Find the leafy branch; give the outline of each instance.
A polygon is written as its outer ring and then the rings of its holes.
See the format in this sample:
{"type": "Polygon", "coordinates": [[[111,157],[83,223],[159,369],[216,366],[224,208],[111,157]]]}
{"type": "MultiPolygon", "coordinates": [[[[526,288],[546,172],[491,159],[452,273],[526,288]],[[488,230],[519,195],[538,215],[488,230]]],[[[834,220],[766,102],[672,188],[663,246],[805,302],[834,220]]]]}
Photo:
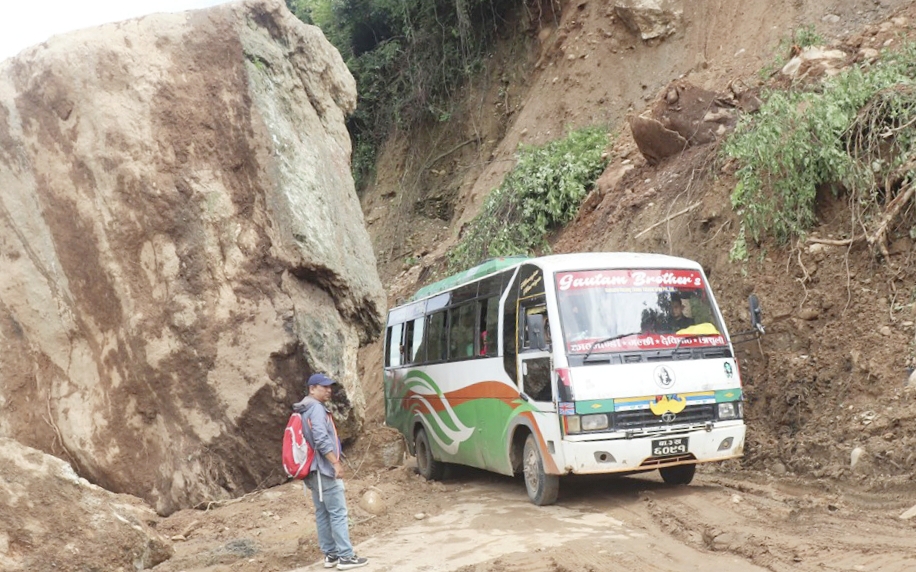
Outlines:
{"type": "Polygon", "coordinates": [[[606,130],[597,126],[571,132],[566,138],[540,146],[521,146],[518,152],[516,166],[505,178],[502,184],[487,197],[481,211],[471,222],[449,257],[450,270],[459,271],[475,265],[489,258],[531,253],[537,250],[549,250],[546,240],[549,232],[572,220],[578,210],[579,205],[607,165],[605,150],[609,142],[606,130]]]}
{"type": "Polygon", "coordinates": [[[888,234],[913,201],[913,187],[916,168],[916,46],[907,43],[900,51],[884,53],[877,64],[855,66],[817,85],[770,92],[758,114],[744,116],[723,149],[725,155],[738,161],[737,183],[731,197],[733,207],[740,213],[745,227],[756,242],[769,235],[783,243],[803,235],[816,222],[815,207],[818,190],[832,189],[838,196],[844,192],[850,201],[854,222],[852,233],[886,256],[888,234]]]}

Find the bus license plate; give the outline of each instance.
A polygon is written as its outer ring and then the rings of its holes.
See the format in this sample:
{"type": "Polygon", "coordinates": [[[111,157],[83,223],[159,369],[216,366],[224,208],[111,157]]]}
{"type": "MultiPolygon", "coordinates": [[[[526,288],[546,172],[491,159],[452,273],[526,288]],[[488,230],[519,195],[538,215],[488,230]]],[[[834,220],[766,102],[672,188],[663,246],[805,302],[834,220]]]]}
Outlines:
{"type": "Polygon", "coordinates": [[[688,437],[679,437],[675,438],[661,439],[652,441],[652,456],[657,457],[669,456],[685,454],[688,452],[688,437]]]}

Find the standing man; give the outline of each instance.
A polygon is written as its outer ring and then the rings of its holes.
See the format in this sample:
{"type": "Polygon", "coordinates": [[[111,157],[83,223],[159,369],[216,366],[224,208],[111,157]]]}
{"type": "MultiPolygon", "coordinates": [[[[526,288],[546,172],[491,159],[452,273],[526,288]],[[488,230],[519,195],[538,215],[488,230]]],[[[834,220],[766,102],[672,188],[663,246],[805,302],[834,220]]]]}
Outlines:
{"type": "Polygon", "coordinates": [[[302,416],[304,436],[316,453],[308,476],[304,481],[305,487],[310,490],[315,507],[316,525],[320,548],[324,555],[324,567],[347,570],[364,566],[368,563],[367,559],[356,556],[351,545],[348,528],[348,514],[342,477],[344,470],[340,460],[340,444],[332,416],[325,405],[332,395],[332,387],[336,382],[323,374],[315,373],[308,380],[308,396],[292,407],[302,416]]]}

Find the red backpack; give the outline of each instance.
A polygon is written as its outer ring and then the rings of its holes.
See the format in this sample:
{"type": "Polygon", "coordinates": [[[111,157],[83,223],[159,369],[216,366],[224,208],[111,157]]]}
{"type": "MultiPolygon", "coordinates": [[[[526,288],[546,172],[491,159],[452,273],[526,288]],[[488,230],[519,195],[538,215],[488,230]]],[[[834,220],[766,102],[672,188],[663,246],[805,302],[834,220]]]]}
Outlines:
{"type": "Polygon", "coordinates": [[[282,460],[284,469],[288,476],[294,479],[305,479],[309,474],[314,457],[314,450],[304,437],[302,419],[299,413],[294,412],[290,417],[285,429],[282,445],[282,460]]]}

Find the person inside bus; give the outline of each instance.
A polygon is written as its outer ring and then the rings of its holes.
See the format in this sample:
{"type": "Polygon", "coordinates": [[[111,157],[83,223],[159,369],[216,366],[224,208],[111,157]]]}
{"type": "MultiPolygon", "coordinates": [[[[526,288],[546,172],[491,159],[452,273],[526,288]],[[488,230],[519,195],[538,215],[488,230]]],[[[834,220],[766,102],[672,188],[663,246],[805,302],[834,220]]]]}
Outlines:
{"type": "Polygon", "coordinates": [[[673,296],[671,300],[671,314],[670,321],[671,329],[676,332],[694,325],[694,320],[684,314],[684,308],[682,300],[678,296],[673,296]]]}

